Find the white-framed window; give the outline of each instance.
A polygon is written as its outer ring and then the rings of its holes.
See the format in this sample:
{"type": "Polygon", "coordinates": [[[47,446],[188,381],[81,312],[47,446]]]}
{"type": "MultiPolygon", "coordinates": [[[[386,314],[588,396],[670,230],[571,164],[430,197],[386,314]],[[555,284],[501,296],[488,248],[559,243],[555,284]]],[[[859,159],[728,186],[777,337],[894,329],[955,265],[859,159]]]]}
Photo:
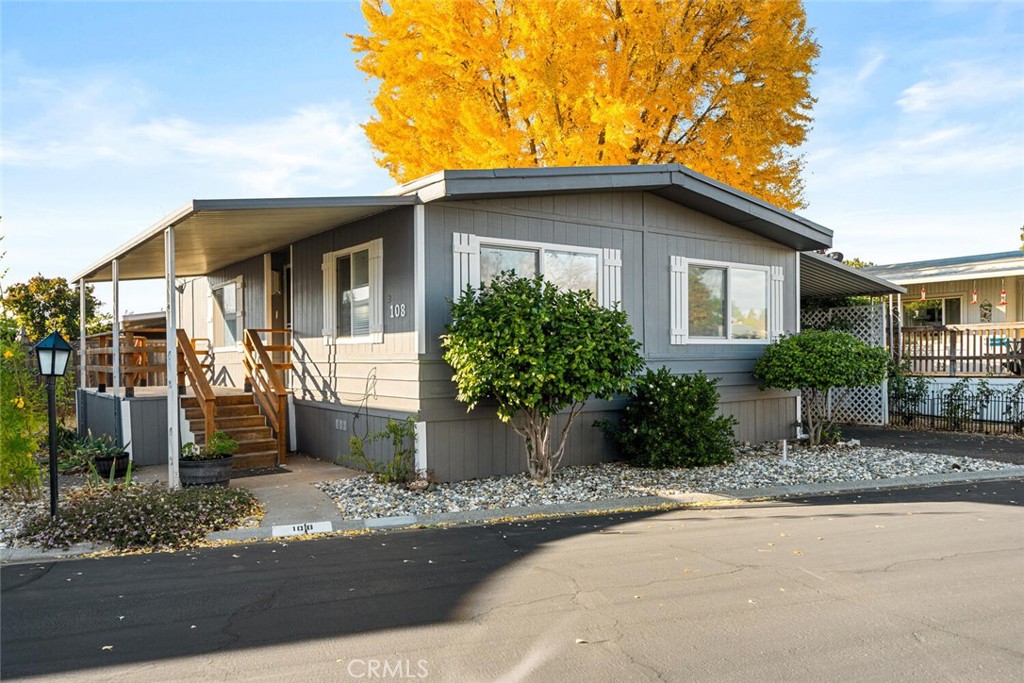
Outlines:
{"type": "Polygon", "coordinates": [[[210,292],[208,311],[208,335],[214,349],[232,350],[241,345],[244,327],[243,284],[242,276],[233,279],[211,287],[210,292]]]}
{"type": "Polygon", "coordinates": [[[671,344],[701,343],[767,343],[783,332],[783,271],[782,267],[690,259],[678,256],[670,256],[670,270],[671,344]]]}
{"type": "Polygon", "coordinates": [[[323,336],[328,343],[381,343],[383,339],[383,305],[382,301],[383,271],[382,238],[370,242],[325,254],[323,258],[323,336]]]}
{"type": "Polygon", "coordinates": [[[539,273],[560,288],[568,290],[591,291],[600,305],[609,307],[621,301],[621,254],[619,250],[483,237],[462,233],[454,233],[454,274],[453,297],[457,299],[469,284],[477,288],[486,285],[501,272],[511,270],[521,277],[533,277],[539,273]]]}

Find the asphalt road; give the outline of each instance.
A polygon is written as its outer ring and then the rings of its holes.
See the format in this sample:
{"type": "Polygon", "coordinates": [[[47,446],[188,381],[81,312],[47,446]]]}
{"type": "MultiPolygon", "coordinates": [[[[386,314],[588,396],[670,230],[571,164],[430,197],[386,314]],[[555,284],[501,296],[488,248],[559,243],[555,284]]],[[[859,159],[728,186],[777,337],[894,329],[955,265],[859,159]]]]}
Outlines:
{"type": "Polygon", "coordinates": [[[620,681],[670,680],[763,681],[1019,681],[1024,679],[1024,480],[906,491],[834,496],[779,503],[652,514],[627,514],[405,532],[304,542],[255,544],[195,552],[8,566],[0,574],[0,678],[71,681],[259,680],[620,681]]]}

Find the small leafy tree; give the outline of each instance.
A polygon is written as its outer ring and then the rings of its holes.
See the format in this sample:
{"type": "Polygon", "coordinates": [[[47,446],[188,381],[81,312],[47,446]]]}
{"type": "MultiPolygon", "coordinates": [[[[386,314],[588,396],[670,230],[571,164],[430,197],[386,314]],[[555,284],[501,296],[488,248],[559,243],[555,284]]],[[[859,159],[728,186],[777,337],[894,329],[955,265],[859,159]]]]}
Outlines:
{"type": "MultiPolygon", "coordinates": [[[[37,343],[55,330],[69,340],[77,340],[80,332],[79,321],[80,295],[63,277],[51,278],[38,275],[23,283],[16,283],[5,287],[0,298],[4,316],[13,319],[19,327],[24,328],[30,340],[37,343]]],[[[110,327],[110,316],[97,314],[100,302],[93,292],[93,286],[86,285],[86,310],[87,334],[97,332],[110,327]]]]}
{"type": "Polygon", "coordinates": [[[644,366],[624,311],[598,306],[589,292],[562,291],[539,276],[532,279],[517,278],[511,273],[503,273],[480,292],[470,286],[452,306],[453,321],[442,339],[445,360],[454,368],[459,400],[472,408],[488,397],[496,401],[498,418],[510,425],[525,441],[530,475],[537,481],[551,482],[562,457],[570,428],[589,396],[607,399],[629,389],[632,377],[644,366]],[[568,416],[557,438],[552,437],[551,418],[568,407],[568,416]]]}
{"type": "Polygon", "coordinates": [[[843,400],[851,388],[880,384],[886,376],[888,358],[885,349],[872,347],[844,332],[807,329],[795,335],[784,337],[770,345],[755,365],[754,376],[760,383],[761,389],[774,388],[786,390],[801,389],[811,446],[820,444],[823,433],[832,433],[834,426],[833,408],[843,400]]]}

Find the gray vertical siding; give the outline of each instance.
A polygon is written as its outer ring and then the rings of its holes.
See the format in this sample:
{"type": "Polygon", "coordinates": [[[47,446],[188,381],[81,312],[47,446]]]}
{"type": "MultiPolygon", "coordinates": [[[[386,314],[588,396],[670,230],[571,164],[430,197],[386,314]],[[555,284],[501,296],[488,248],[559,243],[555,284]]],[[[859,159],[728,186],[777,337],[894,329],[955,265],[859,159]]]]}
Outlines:
{"type": "MultiPolygon", "coordinates": [[[[343,406],[301,401],[295,401],[294,408],[297,443],[297,450],[331,462],[363,470],[363,465],[351,460],[349,441],[352,436],[358,436],[365,440],[367,436],[385,429],[388,419],[405,420],[409,413],[361,409],[355,406],[343,406]],[[344,428],[339,427],[338,420],[344,421],[344,428]]],[[[378,440],[365,444],[365,453],[373,461],[385,463],[391,460],[393,452],[390,442],[386,440],[378,440]]]]}
{"type": "MultiPolygon", "coordinates": [[[[751,372],[764,347],[759,344],[670,344],[670,255],[783,268],[784,276],[784,330],[795,331],[798,299],[797,252],[772,241],[657,196],[639,192],[596,193],[438,202],[426,206],[427,230],[427,353],[420,365],[420,415],[427,423],[428,464],[439,479],[460,479],[521,471],[525,468],[525,452],[520,438],[483,407],[466,415],[464,406],[456,402],[450,368],[441,359],[440,335],[450,319],[448,301],[454,284],[453,233],[622,250],[622,303],[650,367],[666,366],[677,374],[701,371],[720,380],[721,411],[738,417],[737,439],[754,442],[791,436],[797,416],[794,395],[759,392],[751,372]]],[[[605,402],[591,402],[573,427],[564,464],[595,462],[615,457],[611,446],[592,425],[595,419],[615,414],[605,402]]]]}
{"type": "MultiPolygon", "coordinates": [[[[163,464],[167,463],[167,425],[166,396],[145,396],[125,399],[121,399],[121,410],[130,415],[130,444],[133,460],[136,466],[143,466],[163,464]]],[[[77,399],[83,403],[85,411],[84,418],[84,426],[95,435],[105,434],[112,437],[116,436],[114,405],[116,399],[110,394],[78,390],[77,399]]],[[[129,441],[129,435],[125,434],[125,442],[129,441]]]]}

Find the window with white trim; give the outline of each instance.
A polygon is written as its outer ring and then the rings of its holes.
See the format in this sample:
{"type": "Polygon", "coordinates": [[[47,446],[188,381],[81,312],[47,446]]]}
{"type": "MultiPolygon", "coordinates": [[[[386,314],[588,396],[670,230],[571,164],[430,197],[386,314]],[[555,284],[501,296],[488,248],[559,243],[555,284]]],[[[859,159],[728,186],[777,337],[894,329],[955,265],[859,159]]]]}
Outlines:
{"type": "Polygon", "coordinates": [[[765,343],[778,336],[783,331],[783,271],[781,267],[769,267],[749,264],[696,260],[672,255],[670,263],[671,344],[700,343],[765,343]]]}
{"type": "Polygon", "coordinates": [[[235,347],[241,344],[242,333],[244,329],[243,310],[243,278],[241,276],[210,288],[208,326],[208,335],[214,348],[228,348],[235,347]]]}
{"type": "Polygon", "coordinates": [[[483,238],[463,233],[454,233],[455,259],[453,297],[458,298],[469,284],[479,288],[488,284],[502,271],[513,271],[520,277],[533,277],[539,273],[562,290],[591,291],[600,305],[610,306],[621,301],[621,251],[613,249],[604,249],[493,238],[483,238]]]}
{"type": "Polygon", "coordinates": [[[328,253],[323,256],[323,335],[328,342],[365,342],[380,343],[383,339],[383,314],[382,295],[383,277],[382,240],[378,239],[357,246],[328,253]]]}

